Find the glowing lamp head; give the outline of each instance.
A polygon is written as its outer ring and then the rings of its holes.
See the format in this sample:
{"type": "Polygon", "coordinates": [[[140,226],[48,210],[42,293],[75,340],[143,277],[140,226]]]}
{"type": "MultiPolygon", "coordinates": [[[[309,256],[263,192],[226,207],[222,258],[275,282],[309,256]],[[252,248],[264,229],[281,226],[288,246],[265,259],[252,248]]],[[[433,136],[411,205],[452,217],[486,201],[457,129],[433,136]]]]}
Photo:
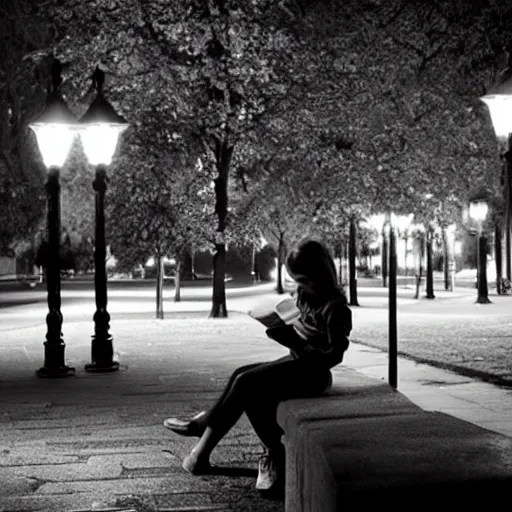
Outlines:
{"type": "Polygon", "coordinates": [[[92,165],[109,165],[113,158],[117,145],[120,134],[126,129],[126,126],[122,126],[109,124],[95,123],[80,128],[80,135],[85,154],[92,165]]]}
{"type": "Polygon", "coordinates": [[[42,115],[29,125],[36,135],[38,145],[43,161],[47,168],[55,166],[62,167],[66,159],[72,144],[76,135],[77,120],[66,105],[64,101],[58,94],[54,94],[50,99],[42,115]]]}
{"type": "Polygon", "coordinates": [[[117,114],[112,106],[104,97],[101,90],[104,80],[104,74],[98,67],[93,75],[93,79],[97,90],[97,95],[87,111],[79,121],[80,129],[79,127],[80,135],[84,150],[89,161],[93,165],[110,165],[115,152],[120,134],[128,127],[126,120],[121,116],[117,114]]]}
{"type": "Polygon", "coordinates": [[[499,95],[493,94],[495,95],[486,95],[480,99],[488,106],[492,122],[496,136],[499,140],[507,140],[512,131],[512,96],[499,95]]]}
{"type": "Polygon", "coordinates": [[[480,200],[476,200],[469,203],[469,214],[470,218],[478,222],[483,222],[487,216],[488,210],[488,206],[486,201],[480,200]]]}
{"type": "Polygon", "coordinates": [[[500,76],[496,84],[490,88],[486,95],[480,98],[488,107],[495,132],[497,138],[501,140],[506,140],[512,132],[512,70],[506,69],[500,76]]]}

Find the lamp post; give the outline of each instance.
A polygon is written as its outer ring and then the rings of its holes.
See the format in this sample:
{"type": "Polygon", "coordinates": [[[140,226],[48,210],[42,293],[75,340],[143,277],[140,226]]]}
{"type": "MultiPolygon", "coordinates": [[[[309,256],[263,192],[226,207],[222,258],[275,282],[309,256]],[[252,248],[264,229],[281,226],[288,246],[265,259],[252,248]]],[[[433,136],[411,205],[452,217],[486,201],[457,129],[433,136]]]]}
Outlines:
{"type": "Polygon", "coordinates": [[[74,375],[75,369],[66,365],[64,360],[65,346],[61,331],[63,319],[61,311],[60,254],[60,192],[59,175],[75,137],[76,119],[66,105],[59,92],[59,87],[62,81],[61,74],[62,65],[58,60],[54,60],[52,70],[52,91],[43,114],[29,125],[36,135],[38,146],[45,165],[48,170],[48,177],[46,185],[47,199],[47,221],[48,243],[49,252],[47,262],[47,299],[49,311],[46,317],[47,329],[46,340],[44,344],[44,365],[36,372],[39,377],[64,377],[74,375]]]}
{"type": "Polygon", "coordinates": [[[80,120],[80,135],[84,150],[90,164],[95,165],[95,179],[93,183],[93,188],[95,192],[95,249],[94,253],[95,269],[95,291],[96,311],[93,318],[95,325],[95,332],[92,337],[91,354],[92,363],[85,365],[85,370],[91,372],[107,372],[119,370],[119,363],[113,359],[113,339],[109,332],[110,315],[107,310],[107,282],[105,230],[104,200],[107,187],[107,167],[111,162],[117,146],[119,136],[128,126],[125,120],[115,112],[113,108],[103,95],[102,90],[104,79],[104,73],[97,67],[92,77],[96,91],[96,96],[89,108],[80,120]]]}
{"type": "Polygon", "coordinates": [[[488,211],[488,206],[485,200],[480,198],[475,198],[469,202],[469,217],[476,222],[477,226],[477,283],[478,293],[476,302],[482,304],[487,304],[491,302],[488,298],[487,271],[487,240],[482,234],[482,226],[488,211]]]}
{"type": "Polygon", "coordinates": [[[511,60],[509,54],[509,66],[499,77],[497,82],[487,92],[487,94],[480,98],[488,107],[493,127],[500,146],[505,147],[502,153],[505,163],[505,199],[506,205],[505,222],[504,231],[505,229],[506,261],[505,268],[506,276],[509,281],[512,279],[512,271],[511,254],[512,250],[511,237],[512,197],[512,82],[512,69],[510,64],[511,60]]]}
{"type": "Polygon", "coordinates": [[[388,297],[389,305],[388,309],[389,313],[389,323],[388,344],[389,346],[388,379],[390,386],[396,389],[398,382],[398,349],[397,326],[397,267],[396,244],[396,233],[395,231],[396,219],[395,215],[391,214],[389,216],[389,286],[388,297]]]}
{"type": "Polygon", "coordinates": [[[386,266],[389,271],[388,282],[388,313],[389,317],[388,332],[388,381],[391,387],[397,389],[398,375],[398,350],[397,327],[397,268],[396,245],[396,233],[395,229],[397,218],[393,213],[385,215],[381,214],[373,215],[365,222],[375,229],[381,230],[382,234],[383,240],[387,239],[389,243],[389,262],[386,253],[388,251],[383,249],[383,264],[386,260],[386,266]]]}

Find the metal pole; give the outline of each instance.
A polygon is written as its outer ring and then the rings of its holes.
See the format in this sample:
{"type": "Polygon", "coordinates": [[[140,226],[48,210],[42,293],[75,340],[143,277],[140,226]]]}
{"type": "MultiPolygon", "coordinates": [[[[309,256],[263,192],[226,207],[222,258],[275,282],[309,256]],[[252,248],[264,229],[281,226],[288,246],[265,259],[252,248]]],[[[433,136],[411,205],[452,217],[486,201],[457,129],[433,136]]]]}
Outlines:
{"type": "Polygon", "coordinates": [[[61,309],[60,257],[60,197],[59,168],[54,166],[49,169],[46,186],[48,206],[47,219],[48,241],[47,276],[47,299],[49,311],[46,318],[47,328],[46,340],[44,344],[44,366],[35,373],[40,377],[64,377],[74,375],[75,369],[66,365],[64,361],[65,345],[61,331],[63,320],[61,309]]]}
{"type": "Polygon", "coordinates": [[[394,228],[390,221],[389,238],[389,351],[389,382],[390,386],[396,389],[398,380],[398,368],[397,313],[397,268],[396,245],[396,236],[394,228]]]}
{"type": "Polygon", "coordinates": [[[119,363],[113,360],[113,339],[109,332],[110,315],[107,310],[107,283],[106,260],[105,230],[104,199],[107,187],[106,178],[106,165],[97,165],[96,170],[96,176],[92,186],[96,193],[95,202],[95,215],[96,219],[95,234],[95,252],[94,256],[95,264],[95,288],[96,310],[93,318],[95,325],[95,333],[92,337],[91,354],[92,363],[85,365],[85,370],[91,372],[111,372],[119,369],[119,363]]]}

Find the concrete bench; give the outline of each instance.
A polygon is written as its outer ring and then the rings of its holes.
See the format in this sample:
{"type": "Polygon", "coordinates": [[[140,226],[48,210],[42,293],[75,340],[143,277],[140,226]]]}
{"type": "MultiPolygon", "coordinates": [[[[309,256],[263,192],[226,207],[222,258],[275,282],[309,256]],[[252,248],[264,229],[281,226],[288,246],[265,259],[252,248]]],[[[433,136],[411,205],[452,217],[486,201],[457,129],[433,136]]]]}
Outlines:
{"type": "Polygon", "coordinates": [[[430,506],[438,510],[450,509],[452,505],[489,508],[493,504],[507,503],[512,491],[512,439],[442,413],[424,411],[404,396],[381,381],[368,377],[347,368],[337,379],[336,385],[322,397],[284,401],[278,407],[278,421],[284,431],[283,441],[286,449],[286,475],[285,512],[327,512],[343,510],[354,505],[360,510],[365,510],[364,506],[389,506],[396,510],[430,506]]]}

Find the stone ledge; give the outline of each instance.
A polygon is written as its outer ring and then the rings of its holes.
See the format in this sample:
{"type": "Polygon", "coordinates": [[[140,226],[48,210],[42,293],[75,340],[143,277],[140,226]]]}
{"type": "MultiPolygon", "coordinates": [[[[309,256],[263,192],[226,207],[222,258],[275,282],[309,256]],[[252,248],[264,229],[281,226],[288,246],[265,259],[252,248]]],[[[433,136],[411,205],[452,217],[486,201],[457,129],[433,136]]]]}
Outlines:
{"type": "Polygon", "coordinates": [[[336,386],[322,397],[310,399],[290,400],[279,405],[278,420],[284,431],[283,441],[286,449],[286,483],[285,512],[328,512],[341,510],[352,497],[358,505],[378,502],[380,506],[387,504],[396,508],[407,497],[434,506],[447,497],[461,503],[498,504],[512,484],[512,439],[442,413],[426,412],[386,384],[351,370],[338,375],[336,386]]]}

